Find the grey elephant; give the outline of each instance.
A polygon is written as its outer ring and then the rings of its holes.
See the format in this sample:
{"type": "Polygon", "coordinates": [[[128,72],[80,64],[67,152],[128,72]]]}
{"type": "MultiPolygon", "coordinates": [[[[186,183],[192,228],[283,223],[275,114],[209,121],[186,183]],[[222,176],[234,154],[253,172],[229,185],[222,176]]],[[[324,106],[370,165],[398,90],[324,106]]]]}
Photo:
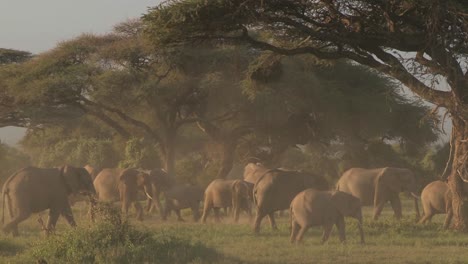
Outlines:
{"type": "Polygon", "coordinates": [[[385,204],[390,201],[392,207],[396,218],[400,219],[402,216],[401,202],[399,196],[399,192],[409,192],[413,195],[416,214],[416,218],[419,219],[418,197],[416,196],[417,186],[415,177],[411,170],[403,168],[386,167],[384,168],[370,169],[356,168],[352,168],[343,173],[336,186],[336,189],[353,195],[359,198],[363,206],[374,206],[374,210],[373,219],[377,221],[385,204]]]}
{"type": "Polygon", "coordinates": [[[234,218],[234,222],[238,222],[241,210],[244,210],[248,215],[250,220],[252,216],[253,190],[254,184],[251,183],[244,180],[236,180],[231,184],[232,192],[232,209],[234,218]]]}
{"type": "Polygon", "coordinates": [[[49,209],[49,217],[46,226],[46,234],[53,230],[60,215],[64,217],[71,226],[76,226],[75,222],[68,199],[69,195],[79,193],[93,196],[95,192],[90,175],[84,168],[78,168],[66,165],[60,168],[47,168],[27,167],[18,171],[8,178],[3,187],[3,206],[2,223],[4,219],[5,202],[10,215],[11,220],[3,226],[3,232],[7,233],[11,232],[14,236],[18,235],[18,224],[26,219],[33,213],[37,213],[49,209]]]}
{"type": "Polygon", "coordinates": [[[315,188],[319,190],[328,190],[329,185],[323,177],[307,173],[296,171],[289,171],[278,169],[274,169],[268,171],[260,177],[254,185],[253,196],[257,210],[254,225],[254,232],[257,233],[260,231],[260,225],[263,218],[268,215],[271,227],[277,230],[277,226],[274,217],[274,212],[288,209],[293,198],[300,192],[309,188],[315,188]]]}
{"type": "MultiPolygon", "coordinates": [[[[232,206],[233,192],[233,187],[239,180],[234,180],[216,179],[209,184],[205,190],[204,197],[204,205],[202,218],[202,222],[205,223],[208,216],[211,210],[214,210],[215,219],[218,223],[220,221],[220,217],[219,212],[220,208],[226,209],[232,206]]],[[[239,210],[248,210],[248,208],[239,208],[239,210]]],[[[239,204],[242,206],[243,204],[239,204]]]]}
{"type": "Polygon", "coordinates": [[[256,183],[259,178],[269,170],[269,168],[268,168],[261,163],[259,162],[254,163],[252,162],[250,163],[249,163],[245,166],[244,171],[243,177],[244,181],[254,184],[256,183]]]}
{"type": "Polygon", "coordinates": [[[358,226],[360,234],[361,243],[365,243],[364,234],[362,227],[362,214],[360,199],[344,192],[338,191],[320,191],[313,189],[308,189],[299,193],[292,201],[290,207],[291,231],[291,235],[290,239],[291,243],[296,243],[301,241],[305,232],[309,227],[318,226],[323,226],[322,244],[328,240],[334,225],[336,225],[339,232],[339,237],[341,242],[345,242],[346,238],[345,233],[345,222],[344,217],[352,217],[358,220],[358,226]]]}
{"type": "Polygon", "coordinates": [[[145,172],[134,168],[124,169],[114,168],[116,169],[111,169],[107,168],[102,170],[97,176],[94,182],[94,184],[99,201],[113,202],[120,201],[123,214],[128,214],[128,210],[131,204],[135,207],[137,214],[137,220],[143,220],[143,210],[138,201],[138,191],[141,190],[149,199],[153,199],[150,194],[151,190],[151,181],[149,175],[145,172]]]}
{"type": "Polygon", "coordinates": [[[148,213],[152,212],[155,207],[162,216],[162,209],[160,199],[161,194],[173,186],[172,180],[165,170],[160,168],[148,171],[150,178],[152,186],[152,190],[151,195],[153,199],[147,199],[147,205],[146,209],[148,213]]]}
{"type": "Polygon", "coordinates": [[[419,222],[421,224],[431,220],[435,214],[447,214],[443,225],[444,229],[448,228],[451,222],[453,215],[452,207],[451,202],[451,192],[447,183],[442,181],[435,181],[428,184],[423,190],[421,194],[421,201],[423,209],[423,216],[419,222]]]}
{"type": "Polygon", "coordinates": [[[165,197],[164,210],[161,218],[165,221],[172,211],[176,213],[178,221],[183,221],[185,220],[181,217],[180,210],[188,208],[192,209],[192,214],[194,222],[199,221],[200,215],[199,208],[204,196],[204,189],[198,186],[188,185],[178,185],[180,186],[175,186],[165,192],[164,197],[165,197]]]}

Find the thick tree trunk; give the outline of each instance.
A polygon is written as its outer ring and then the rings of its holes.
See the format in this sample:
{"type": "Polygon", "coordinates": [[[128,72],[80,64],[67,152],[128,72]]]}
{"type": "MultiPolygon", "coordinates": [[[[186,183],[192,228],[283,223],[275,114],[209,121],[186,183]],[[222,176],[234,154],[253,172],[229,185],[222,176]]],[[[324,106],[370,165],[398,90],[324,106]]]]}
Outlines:
{"type": "Polygon", "coordinates": [[[468,181],[467,158],[468,160],[468,124],[461,118],[452,115],[453,127],[453,146],[454,150],[453,153],[453,160],[451,172],[448,178],[448,182],[452,195],[452,204],[454,219],[454,228],[461,231],[468,231],[468,188],[465,187],[468,181]]]}
{"type": "Polygon", "coordinates": [[[233,166],[235,155],[235,151],[237,147],[237,141],[235,140],[227,140],[222,143],[222,153],[221,166],[218,172],[217,177],[217,178],[221,179],[225,179],[231,170],[233,166]]]}

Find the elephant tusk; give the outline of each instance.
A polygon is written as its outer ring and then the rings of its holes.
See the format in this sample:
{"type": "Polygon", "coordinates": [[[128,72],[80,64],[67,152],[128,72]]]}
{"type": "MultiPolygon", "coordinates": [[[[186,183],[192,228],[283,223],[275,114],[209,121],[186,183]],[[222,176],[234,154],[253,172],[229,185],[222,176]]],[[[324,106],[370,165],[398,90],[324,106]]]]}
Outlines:
{"type": "Polygon", "coordinates": [[[154,200],[153,199],[145,190],[145,194],[150,200],[154,200]]]}
{"type": "Polygon", "coordinates": [[[413,192],[409,193],[415,198],[419,200],[421,198],[415,194],[413,192]]]}

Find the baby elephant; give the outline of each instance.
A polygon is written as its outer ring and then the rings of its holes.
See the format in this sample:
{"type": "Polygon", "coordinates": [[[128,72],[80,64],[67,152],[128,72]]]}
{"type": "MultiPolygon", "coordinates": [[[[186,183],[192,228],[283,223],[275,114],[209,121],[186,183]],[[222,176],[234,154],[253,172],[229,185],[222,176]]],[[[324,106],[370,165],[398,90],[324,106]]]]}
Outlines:
{"type": "Polygon", "coordinates": [[[170,213],[173,211],[176,213],[178,221],[184,221],[180,214],[180,210],[188,208],[192,210],[193,219],[196,223],[200,217],[199,209],[200,203],[203,199],[204,195],[204,190],[200,187],[197,186],[183,185],[180,186],[176,186],[172,188],[165,192],[165,207],[162,215],[162,219],[166,220],[170,213]]]}
{"type": "Polygon", "coordinates": [[[440,181],[435,181],[428,184],[423,190],[421,194],[421,200],[424,212],[424,215],[419,222],[421,224],[427,221],[431,221],[432,217],[436,214],[447,214],[445,220],[444,225],[444,229],[448,228],[450,224],[453,214],[451,203],[451,192],[447,183],[440,181]]]}
{"type": "Polygon", "coordinates": [[[359,221],[358,226],[360,234],[361,243],[364,243],[364,236],[362,228],[362,220],[361,203],[359,199],[350,194],[339,191],[332,192],[320,191],[313,189],[308,189],[298,194],[293,200],[290,205],[291,229],[291,243],[300,242],[304,234],[309,227],[314,226],[322,225],[324,229],[322,239],[322,243],[326,242],[330,235],[333,225],[337,226],[339,233],[340,241],[345,243],[345,224],[344,217],[347,216],[355,218],[359,221]]]}

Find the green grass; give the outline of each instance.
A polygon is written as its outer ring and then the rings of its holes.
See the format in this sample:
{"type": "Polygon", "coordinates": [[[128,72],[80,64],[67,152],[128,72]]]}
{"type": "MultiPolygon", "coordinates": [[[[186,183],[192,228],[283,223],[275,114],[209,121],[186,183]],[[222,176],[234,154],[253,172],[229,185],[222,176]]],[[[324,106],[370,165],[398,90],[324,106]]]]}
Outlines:
{"type": "MultiPolygon", "coordinates": [[[[414,224],[414,214],[411,201],[403,200],[405,218],[401,221],[394,220],[389,204],[385,209],[382,218],[376,222],[371,220],[372,208],[364,208],[365,221],[364,226],[366,245],[360,245],[357,227],[354,219],[347,219],[347,244],[340,244],[335,228],[330,239],[325,245],[320,245],[321,227],[310,228],[301,245],[290,245],[289,240],[288,216],[278,218],[279,231],[272,231],[267,220],[263,222],[261,233],[257,235],[253,234],[246,218],[242,219],[241,224],[233,224],[231,219],[226,219],[220,224],[214,224],[211,217],[208,224],[190,223],[189,211],[184,212],[187,222],[183,223],[175,222],[175,215],[170,218],[171,222],[161,222],[158,215],[150,215],[144,222],[130,221],[137,234],[146,234],[141,245],[129,243],[125,244],[126,250],[140,254],[159,257],[154,251],[161,248],[165,251],[176,251],[170,254],[178,255],[191,250],[200,251],[191,253],[195,258],[179,258],[191,263],[336,263],[468,263],[468,235],[442,230],[443,215],[435,216],[432,223],[425,226],[414,224]],[[159,241],[173,241],[168,244],[159,241]],[[179,246],[183,249],[178,251],[179,246]]],[[[76,230],[71,230],[60,218],[55,237],[46,239],[40,229],[36,215],[20,225],[20,237],[16,238],[0,236],[0,263],[25,263],[38,257],[37,252],[47,255],[51,249],[58,245],[62,248],[73,248],[74,242],[83,240],[86,232],[94,234],[100,230],[86,219],[86,209],[82,204],[73,209],[80,227],[76,230]],[[66,236],[70,237],[49,247],[52,240],[66,236]]],[[[109,247],[102,243],[98,243],[97,235],[88,241],[94,247],[109,247]]],[[[110,258],[108,263],[137,263],[120,258],[110,258]]],[[[150,263],[157,262],[153,258],[150,263]]]]}

